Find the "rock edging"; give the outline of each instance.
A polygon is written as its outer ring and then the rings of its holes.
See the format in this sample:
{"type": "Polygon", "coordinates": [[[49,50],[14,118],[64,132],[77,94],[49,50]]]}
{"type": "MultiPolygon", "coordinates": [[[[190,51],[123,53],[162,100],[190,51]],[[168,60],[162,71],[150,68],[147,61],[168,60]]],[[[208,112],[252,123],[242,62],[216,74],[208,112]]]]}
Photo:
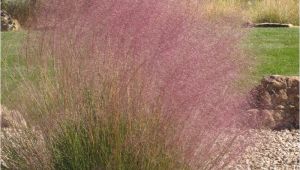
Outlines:
{"type": "Polygon", "coordinates": [[[261,84],[254,88],[251,92],[252,98],[251,107],[252,109],[248,110],[248,113],[255,117],[260,127],[275,129],[290,129],[299,128],[299,76],[287,76],[273,75],[265,77],[261,80],[261,84]]]}

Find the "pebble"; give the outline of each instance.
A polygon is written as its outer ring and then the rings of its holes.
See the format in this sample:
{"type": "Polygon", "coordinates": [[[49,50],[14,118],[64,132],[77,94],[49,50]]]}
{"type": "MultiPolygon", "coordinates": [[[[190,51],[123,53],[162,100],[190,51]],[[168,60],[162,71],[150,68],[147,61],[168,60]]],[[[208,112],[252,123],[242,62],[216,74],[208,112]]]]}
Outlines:
{"type": "Polygon", "coordinates": [[[250,132],[251,134],[248,140],[252,140],[250,141],[254,143],[248,147],[243,155],[236,162],[231,165],[228,169],[237,170],[258,170],[263,169],[270,170],[268,169],[275,170],[296,170],[300,169],[299,162],[300,162],[299,155],[299,139],[300,135],[299,130],[290,130],[292,131],[286,130],[281,131],[265,130],[251,130],[250,132]]]}

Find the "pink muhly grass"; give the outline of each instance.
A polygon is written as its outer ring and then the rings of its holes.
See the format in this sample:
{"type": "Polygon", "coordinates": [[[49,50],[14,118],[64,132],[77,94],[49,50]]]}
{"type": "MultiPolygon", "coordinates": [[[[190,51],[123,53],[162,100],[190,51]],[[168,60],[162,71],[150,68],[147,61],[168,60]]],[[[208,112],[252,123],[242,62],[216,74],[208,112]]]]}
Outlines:
{"type": "MultiPolygon", "coordinates": [[[[53,64],[56,83],[54,89],[60,89],[50,95],[52,102],[57,103],[46,109],[49,114],[50,118],[58,113],[68,114],[72,113],[73,117],[78,117],[75,113],[84,114],[79,110],[84,110],[86,101],[83,95],[87,90],[91,92],[96,112],[89,110],[84,112],[99,114],[102,119],[108,118],[110,113],[126,114],[132,118],[159,113],[160,121],[156,128],[157,132],[164,129],[170,129],[172,133],[159,134],[150,138],[162,137],[166,139],[164,144],[182,151],[184,160],[194,169],[220,169],[227,165],[242,146],[234,146],[234,137],[223,140],[221,136],[227,133],[227,129],[238,124],[244,108],[243,96],[232,88],[233,82],[239,78],[239,73],[246,63],[237,55],[238,47],[242,34],[236,18],[228,18],[210,22],[201,11],[201,1],[197,10],[190,7],[188,1],[170,0],[141,0],[137,1],[127,0],[114,0],[110,1],[100,0],[53,0],[42,3],[36,27],[41,29],[38,33],[33,31],[32,36],[36,41],[29,38],[28,48],[36,48],[31,51],[34,56],[27,56],[30,64],[35,63],[34,67],[40,67],[45,73],[49,71],[49,63],[53,64]],[[105,110],[101,109],[100,97],[105,97],[105,110]],[[221,139],[223,144],[217,144],[221,139]]],[[[117,117],[121,116],[112,114],[117,117]]]]}

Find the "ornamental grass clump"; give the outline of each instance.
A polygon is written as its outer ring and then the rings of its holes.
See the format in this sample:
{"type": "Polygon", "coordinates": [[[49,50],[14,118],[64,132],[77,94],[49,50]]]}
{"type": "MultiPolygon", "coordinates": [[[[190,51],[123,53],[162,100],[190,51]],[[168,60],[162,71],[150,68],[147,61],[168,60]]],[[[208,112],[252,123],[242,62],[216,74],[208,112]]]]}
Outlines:
{"type": "Polygon", "coordinates": [[[299,0],[213,0],[209,1],[205,8],[208,16],[212,19],[219,17],[226,16],[235,15],[237,12],[243,18],[244,22],[258,23],[262,23],[266,22],[271,23],[277,23],[288,24],[299,25],[299,0]]]}
{"type": "MultiPolygon", "coordinates": [[[[244,106],[240,96],[231,88],[245,62],[238,55],[238,45],[242,34],[238,26],[238,18],[227,18],[211,22],[202,11],[201,1],[195,4],[188,1],[166,0],[142,0],[138,1],[126,0],[101,1],[97,0],[54,0],[40,4],[36,28],[41,28],[30,32],[25,45],[24,59],[26,64],[26,75],[33,75],[29,79],[25,78],[15,92],[18,97],[8,105],[27,114],[26,119],[43,137],[45,148],[50,155],[45,164],[47,169],[218,169],[226,167],[243,147],[235,144],[236,134],[227,135],[227,129],[237,126],[244,106]]],[[[13,158],[21,155],[14,154],[7,162],[8,166],[17,168],[13,158]]],[[[38,166],[25,161],[24,166],[30,169],[38,166]]]]}
{"type": "Polygon", "coordinates": [[[251,20],[252,18],[253,22],[260,23],[266,22],[273,23],[279,23],[290,24],[299,25],[299,1],[295,0],[265,0],[257,2],[256,2],[250,10],[251,20]]]}

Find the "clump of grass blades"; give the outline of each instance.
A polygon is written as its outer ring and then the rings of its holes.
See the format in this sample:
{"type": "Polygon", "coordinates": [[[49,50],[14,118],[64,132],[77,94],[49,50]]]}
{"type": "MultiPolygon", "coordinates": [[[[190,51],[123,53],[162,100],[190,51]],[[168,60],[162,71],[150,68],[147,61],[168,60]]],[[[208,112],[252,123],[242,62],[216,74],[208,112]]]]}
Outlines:
{"type": "Polygon", "coordinates": [[[179,162],[181,157],[176,157],[172,146],[166,147],[168,133],[162,127],[160,114],[154,112],[149,114],[141,113],[137,115],[131,114],[138,111],[130,109],[128,110],[120,110],[119,101],[115,98],[111,101],[107,103],[108,97],[115,94],[108,94],[107,98],[101,99],[97,94],[101,95],[112,92],[108,87],[109,91],[107,92],[102,91],[100,94],[92,90],[84,89],[80,109],[76,118],[69,121],[67,119],[59,123],[59,128],[51,135],[50,146],[51,153],[53,154],[53,163],[55,169],[122,169],[126,170],[135,169],[187,169],[188,167],[183,162],[179,162]],[[112,108],[110,105],[114,105],[112,108]]]}
{"type": "MultiPolygon", "coordinates": [[[[128,132],[128,122],[112,122],[105,126],[105,125],[94,127],[88,127],[87,122],[73,123],[66,123],[58,133],[53,137],[51,147],[55,169],[123,169],[125,170],[136,169],[184,169],[188,168],[182,163],[177,162],[166,149],[163,144],[156,140],[156,138],[152,138],[146,137],[140,134],[129,134],[133,132],[128,132]]],[[[150,129],[142,128],[144,130],[148,130],[150,129]]]]}
{"type": "MultiPolygon", "coordinates": [[[[31,114],[35,113],[43,117],[36,116],[29,118],[31,125],[34,125],[36,130],[30,128],[26,129],[18,130],[10,138],[6,137],[4,143],[5,162],[9,168],[40,169],[121,169],[125,170],[134,169],[190,169],[184,162],[176,145],[167,145],[169,138],[172,126],[163,121],[158,109],[151,108],[152,113],[146,113],[145,105],[141,107],[130,106],[125,109],[121,106],[124,101],[128,105],[130,105],[128,98],[121,97],[120,99],[115,99],[119,95],[114,88],[113,82],[109,83],[104,83],[100,91],[85,87],[74,94],[74,90],[61,93],[61,89],[53,89],[49,83],[47,88],[45,87],[48,80],[43,79],[44,74],[40,79],[39,83],[43,82],[43,88],[33,89],[26,87],[29,93],[24,95],[27,96],[31,105],[26,107],[31,114]],[[68,106],[64,105],[66,112],[62,115],[55,112],[62,106],[56,100],[63,99],[68,106]],[[59,98],[47,98],[44,98],[49,95],[53,95],[59,98]],[[33,94],[44,94],[37,96],[33,94]]],[[[140,97],[140,102],[135,102],[134,105],[143,105],[140,97]]],[[[10,132],[5,135],[10,137],[10,132]]]]}
{"type": "Polygon", "coordinates": [[[239,15],[242,16],[242,19],[247,20],[247,15],[244,10],[243,10],[246,5],[247,7],[247,5],[246,1],[236,0],[212,0],[214,1],[210,1],[206,2],[208,3],[205,9],[206,10],[209,17],[211,18],[228,16],[236,14],[237,12],[241,14],[239,15]]]}
{"type": "MultiPolygon", "coordinates": [[[[195,169],[222,169],[232,161],[231,157],[240,147],[233,147],[231,139],[223,145],[218,143],[220,134],[227,128],[235,124],[240,117],[240,100],[228,86],[236,77],[244,62],[236,57],[237,45],[242,35],[235,22],[231,25],[222,20],[215,22],[208,21],[190,1],[158,0],[153,1],[145,0],[138,1],[124,0],[106,1],[90,0],[88,4],[83,0],[57,0],[42,4],[37,25],[47,29],[33,34],[26,43],[26,70],[24,75],[37,72],[33,80],[25,79],[10,97],[14,96],[16,100],[8,100],[10,106],[27,114],[28,122],[38,129],[43,136],[50,156],[48,164],[51,169],[71,169],[78,166],[83,169],[95,168],[112,169],[183,169],[191,167],[195,169]]],[[[28,162],[29,169],[35,169],[28,162]]],[[[35,149],[23,147],[29,150],[35,149]]]]}
{"type": "Polygon", "coordinates": [[[264,0],[260,2],[256,2],[250,11],[250,14],[253,21],[259,23],[263,22],[284,23],[290,23],[295,25],[299,25],[299,8],[298,10],[299,5],[299,1],[295,0],[264,0]]]}
{"type": "Polygon", "coordinates": [[[250,21],[256,23],[266,22],[281,23],[288,23],[296,25],[299,25],[299,11],[298,7],[300,2],[296,0],[224,0],[215,0],[210,2],[206,9],[210,17],[227,16],[233,14],[238,11],[245,21],[250,21]]]}

